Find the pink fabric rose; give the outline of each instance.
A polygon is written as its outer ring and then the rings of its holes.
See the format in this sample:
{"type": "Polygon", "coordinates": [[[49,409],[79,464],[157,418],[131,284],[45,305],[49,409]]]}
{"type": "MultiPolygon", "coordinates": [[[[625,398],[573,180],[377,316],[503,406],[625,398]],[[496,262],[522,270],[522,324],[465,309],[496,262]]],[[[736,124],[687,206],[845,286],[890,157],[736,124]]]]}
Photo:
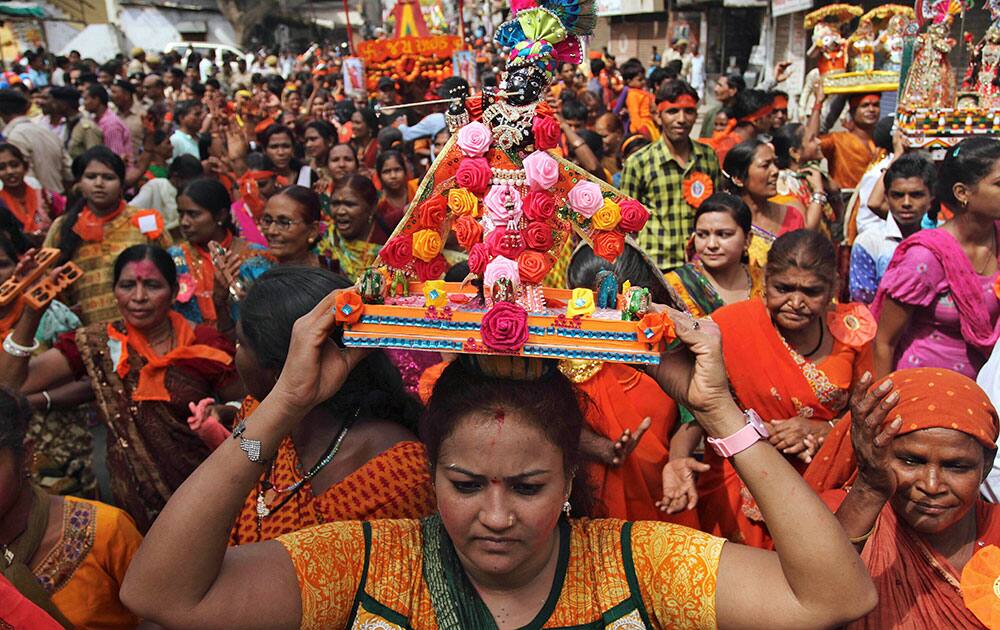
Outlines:
{"type": "Polygon", "coordinates": [[[424,281],[434,280],[442,278],[449,268],[447,261],[442,254],[438,254],[436,257],[427,262],[418,259],[414,261],[413,268],[419,280],[424,281]]]}
{"type": "Polygon", "coordinates": [[[488,161],[484,158],[464,158],[460,163],[455,176],[458,186],[466,189],[478,196],[485,194],[492,178],[491,170],[488,161]]]}
{"type": "Polygon", "coordinates": [[[492,142],[492,135],[488,127],[477,120],[465,125],[458,131],[456,142],[462,154],[467,157],[476,158],[483,157],[490,147],[492,142]]]}
{"type": "Polygon", "coordinates": [[[520,194],[511,184],[496,184],[491,187],[484,199],[484,205],[486,209],[486,215],[492,219],[496,225],[506,224],[511,221],[518,222],[522,215],[522,199],[520,194]]]}
{"type": "Polygon", "coordinates": [[[536,221],[529,224],[523,232],[525,242],[529,248],[539,251],[548,251],[554,244],[553,232],[552,227],[548,224],[540,221],[536,221]]]}
{"type": "Polygon", "coordinates": [[[623,199],[619,204],[621,211],[621,219],[618,228],[626,232],[633,233],[641,231],[650,217],[648,210],[639,202],[633,199],[623,199]]]}
{"type": "Polygon", "coordinates": [[[526,179],[532,190],[546,190],[552,188],[558,180],[559,174],[559,166],[555,159],[547,153],[543,151],[536,150],[523,160],[523,168],[525,172],[526,179]]]}
{"type": "Polygon", "coordinates": [[[600,186],[593,182],[584,180],[577,183],[570,191],[567,197],[571,209],[586,218],[590,218],[603,206],[604,202],[600,186]]]}
{"type": "Polygon", "coordinates": [[[480,331],[483,343],[491,349],[502,352],[518,352],[528,340],[528,315],[524,308],[511,302],[501,301],[496,303],[483,317],[480,331]]]}
{"type": "Polygon", "coordinates": [[[490,254],[488,248],[482,243],[476,243],[469,251],[468,263],[470,271],[474,274],[480,277],[484,275],[486,268],[490,261],[490,254]]]}
{"type": "Polygon", "coordinates": [[[524,250],[524,239],[507,239],[507,227],[498,227],[491,231],[485,238],[485,242],[491,254],[495,256],[503,256],[514,259],[524,250]]]}
{"type": "Polygon", "coordinates": [[[540,114],[536,114],[533,120],[532,127],[532,134],[534,138],[534,145],[535,149],[545,151],[558,147],[561,137],[561,129],[559,123],[552,117],[540,114]]]}
{"type": "Polygon", "coordinates": [[[412,236],[408,235],[400,235],[390,239],[380,250],[379,256],[389,267],[399,269],[404,267],[413,259],[412,248],[412,236]]]}
{"type": "Polygon", "coordinates": [[[556,203],[552,194],[546,191],[533,191],[524,196],[522,203],[522,209],[525,216],[532,221],[547,221],[554,216],[556,209],[556,203]]]}
{"type": "Polygon", "coordinates": [[[518,266],[515,260],[502,256],[497,256],[487,264],[483,276],[484,286],[491,288],[499,279],[504,278],[508,279],[516,286],[520,284],[520,275],[518,266]]]}

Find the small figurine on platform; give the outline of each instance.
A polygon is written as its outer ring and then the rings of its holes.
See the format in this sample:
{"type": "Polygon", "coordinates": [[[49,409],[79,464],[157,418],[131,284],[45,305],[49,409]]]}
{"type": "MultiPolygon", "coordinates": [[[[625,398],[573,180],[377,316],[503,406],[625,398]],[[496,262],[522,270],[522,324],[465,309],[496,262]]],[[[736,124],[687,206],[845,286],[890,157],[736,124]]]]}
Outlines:
{"type": "Polygon", "coordinates": [[[1000,66],[1000,23],[994,22],[988,29],[980,42],[974,46],[969,45],[970,57],[970,64],[963,85],[963,89],[978,94],[978,106],[993,109],[1000,107],[1000,87],[998,73],[1000,66]]]}
{"type": "Polygon", "coordinates": [[[862,72],[875,70],[875,54],[878,38],[873,23],[869,20],[862,18],[855,33],[848,40],[849,62],[851,72],[862,72]]]}
{"type": "Polygon", "coordinates": [[[939,0],[935,5],[935,14],[932,22],[925,32],[919,35],[914,43],[913,61],[906,78],[899,105],[900,109],[909,110],[920,108],[936,109],[954,107],[956,99],[954,74],[948,56],[956,41],[949,36],[954,16],[962,11],[964,6],[960,0],[939,0]]]}

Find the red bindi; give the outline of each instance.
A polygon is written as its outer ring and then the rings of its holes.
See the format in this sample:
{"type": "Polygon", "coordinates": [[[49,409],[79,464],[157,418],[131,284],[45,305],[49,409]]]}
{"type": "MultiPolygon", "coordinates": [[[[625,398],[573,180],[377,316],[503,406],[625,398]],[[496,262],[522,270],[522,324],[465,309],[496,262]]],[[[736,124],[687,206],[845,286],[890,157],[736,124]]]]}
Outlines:
{"type": "Polygon", "coordinates": [[[490,483],[493,484],[500,484],[500,479],[493,477],[494,478],[490,478],[490,483]]]}
{"type": "Polygon", "coordinates": [[[146,281],[157,277],[160,275],[160,271],[151,260],[145,259],[146,260],[137,261],[131,264],[137,281],[146,281]]]}

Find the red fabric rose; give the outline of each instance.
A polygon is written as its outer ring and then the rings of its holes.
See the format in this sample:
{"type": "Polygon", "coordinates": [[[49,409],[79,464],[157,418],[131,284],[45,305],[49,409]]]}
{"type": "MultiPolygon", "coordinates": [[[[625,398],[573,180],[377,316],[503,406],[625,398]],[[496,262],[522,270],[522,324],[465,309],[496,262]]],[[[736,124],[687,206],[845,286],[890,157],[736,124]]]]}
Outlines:
{"type": "Polygon", "coordinates": [[[624,199],[618,203],[621,210],[621,218],[618,226],[621,230],[631,233],[639,232],[643,228],[650,217],[650,215],[646,208],[639,202],[633,199],[624,199]]]}
{"type": "Polygon", "coordinates": [[[532,133],[534,137],[534,146],[536,150],[549,150],[558,147],[561,139],[561,129],[559,123],[552,117],[536,114],[533,120],[532,129],[532,133]]]}
{"type": "Polygon", "coordinates": [[[532,191],[523,197],[522,204],[522,212],[530,221],[546,221],[550,219],[555,215],[556,207],[556,203],[554,198],[551,193],[544,191],[532,191]]]}
{"type": "Polygon", "coordinates": [[[511,302],[501,301],[495,303],[491,309],[483,316],[481,327],[481,335],[483,343],[491,349],[503,352],[517,352],[523,347],[528,338],[528,315],[524,308],[511,302]]]}
{"type": "Polygon", "coordinates": [[[442,195],[437,195],[425,201],[418,206],[415,213],[419,228],[439,229],[444,221],[447,214],[448,208],[447,200],[442,195]]]}
{"type": "Polygon", "coordinates": [[[482,277],[485,271],[487,265],[491,259],[487,246],[482,243],[476,243],[469,251],[468,264],[470,271],[480,277],[482,277]]]}
{"type": "Polygon", "coordinates": [[[547,223],[539,221],[534,221],[529,224],[523,232],[523,237],[526,244],[530,249],[541,251],[547,251],[553,246],[554,240],[552,227],[547,223]]]}
{"type": "Polygon", "coordinates": [[[415,273],[420,281],[424,281],[440,279],[448,271],[449,266],[443,255],[439,254],[428,263],[418,259],[414,260],[413,267],[415,273]]]}
{"type": "Polygon", "coordinates": [[[458,243],[464,250],[469,251],[474,245],[482,240],[483,230],[480,224],[470,216],[464,214],[452,223],[452,229],[455,233],[458,243]]]}
{"type": "Polygon", "coordinates": [[[463,158],[455,175],[457,185],[466,189],[472,192],[478,196],[481,196],[485,194],[492,178],[492,174],[488,161],[484,158],[463,158]]]}
{"type": "Polygon", "coordinates": [[[548,254],[531,250],[525,250],[517,259],[520,277],[521,281],[526,284],[542,284],[545,277],[554,265],[555,261],[554,257],[548,254]]]}
{"type": "Polygon", "coordinates": [[[624,235],[616,231],[602,231],[592,234],[593,250],[595,254],[611,262],[613,262],[624,250],[624,235]]]}
{"type": "Polygon", "coordinates": [[[502,256],[514,260],[524,249],[524,238],[519,239],[513,244],[508,241],[511,239],[506,239],[507,229],[504,227],[498,227],[491,232],[486,237],[485,242],[490,252],[494,256],[502,256]]]}
{"type": "Polygon", "coordinates": [[[399,269],[405,267],[409,262],[413,260],[412,245],[412,236],[404,234],[391,238],[381,249],[379,253],[380,259],[390,267],[399,269]]]}

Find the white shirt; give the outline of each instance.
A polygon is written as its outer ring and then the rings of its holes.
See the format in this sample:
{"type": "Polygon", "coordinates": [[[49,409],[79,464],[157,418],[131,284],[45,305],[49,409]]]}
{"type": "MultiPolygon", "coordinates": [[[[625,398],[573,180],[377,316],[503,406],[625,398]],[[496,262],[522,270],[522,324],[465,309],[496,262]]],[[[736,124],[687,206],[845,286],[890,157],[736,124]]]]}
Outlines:
{"type": "Polygon", "coordinates": [[[856,224],[859,236],[867,229],[883,224],[884,220],[874,213],[867,204],[876,184],[883,176],[885,171],[894,158],[891,153],[866,171],[859,181],[857,188],[859,206],[856,218],[856,224]]]}

